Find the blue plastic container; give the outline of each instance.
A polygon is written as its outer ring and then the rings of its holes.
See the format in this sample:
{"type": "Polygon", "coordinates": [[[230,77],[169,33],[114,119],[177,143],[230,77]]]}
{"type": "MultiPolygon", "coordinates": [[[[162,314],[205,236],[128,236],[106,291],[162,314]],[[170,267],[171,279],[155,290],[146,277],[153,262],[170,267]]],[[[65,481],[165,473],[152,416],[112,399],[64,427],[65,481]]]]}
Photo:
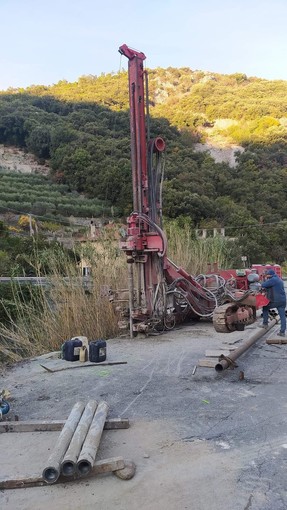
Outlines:
{"type": "Polygon", "coordinates": [[[67,361],[79,361],[80,349],[82,345],[82,341],[80,340],[74,339],[76,340],[67,340],[62,346],[62,358],[67,361]]]}
{"type": "Polygon", "coordinates": [[[106,345],[106,341],[99,339],[100,340],[90,342],[89,345],[89,361],[92,362],[98,363],[102,362],[106,360],[106,352],[107,348],[106,345]]]}

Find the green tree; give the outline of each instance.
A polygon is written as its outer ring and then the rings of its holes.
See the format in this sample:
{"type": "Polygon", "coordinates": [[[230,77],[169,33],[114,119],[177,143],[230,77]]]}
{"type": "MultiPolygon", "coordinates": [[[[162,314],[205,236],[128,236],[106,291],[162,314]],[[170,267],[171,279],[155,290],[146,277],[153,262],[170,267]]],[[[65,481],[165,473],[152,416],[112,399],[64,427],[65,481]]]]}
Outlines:
{"type": "Polygon", "coordinates": [[[45,126],[39,126],[32,130],[26,140],[26,144],[29,151],[33,153],[40,158],[46,159],[50,157],[50,142],[51,144],[50,129],[45,126]]]}

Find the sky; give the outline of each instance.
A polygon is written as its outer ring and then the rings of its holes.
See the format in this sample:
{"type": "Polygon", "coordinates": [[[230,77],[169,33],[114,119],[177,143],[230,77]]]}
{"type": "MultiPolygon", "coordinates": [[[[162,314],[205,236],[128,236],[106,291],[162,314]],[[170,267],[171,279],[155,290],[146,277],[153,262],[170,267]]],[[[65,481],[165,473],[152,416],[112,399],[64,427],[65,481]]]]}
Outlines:
{"type": "Polygon", "coordinates": [[[115,72],[127,68],[127,59],[118,53],[119,46],[125,44],[146,54],[146,67],[151,68],[182,67],[225,74],[238,72],[267,79],[287,79],[287,0],[114,0],[0,0],[0,90],[10,87],[26,87],[33,84],[51,85],[63,79],[74,82],[81,76],[115,72]]]}

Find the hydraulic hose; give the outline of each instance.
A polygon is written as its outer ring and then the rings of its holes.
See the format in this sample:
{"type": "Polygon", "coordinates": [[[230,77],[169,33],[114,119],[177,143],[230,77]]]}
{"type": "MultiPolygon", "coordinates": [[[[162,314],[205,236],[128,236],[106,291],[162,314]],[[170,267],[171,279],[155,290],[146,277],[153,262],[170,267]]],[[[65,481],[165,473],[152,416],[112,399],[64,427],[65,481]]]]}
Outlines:
{"type": "Polygon", "coordinates": [[[163,258],[166,253],[167,249],[167,239],[165,234],[163,230],[154,222],[146,215],[142,213],[143,214],[138,214],[138,218],[146,222],[150,226],[156,230],[160,236],[163,242],[163,248],[162,252],[158,252],[158,256],[163,258]]]}

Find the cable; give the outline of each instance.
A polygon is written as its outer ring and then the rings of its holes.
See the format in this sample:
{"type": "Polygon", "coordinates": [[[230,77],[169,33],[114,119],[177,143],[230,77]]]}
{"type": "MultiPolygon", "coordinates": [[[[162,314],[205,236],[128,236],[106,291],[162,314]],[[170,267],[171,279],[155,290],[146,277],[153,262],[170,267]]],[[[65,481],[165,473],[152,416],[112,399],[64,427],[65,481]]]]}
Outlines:
{"type": "Polygon", "coordinates": [[[184,277],[179,277],[171,283],[169,287],[169,291],[173,291],[173,287],[175,292],[180,292],[188,303],[192,311],[197,315],[204,317],[211,317],[215,308],[218,306],[217,296],[211,291],[203,287],[198,287],[192,282],[188,280],[184,277]],[[178,290],[177,284],[181,283],[190,289],[186,290],[180,286],[178,290]],[[211,302],[215,304],[209,306],[202,303],[202,299],[206,302],[211,302]]]}
{"type": "MultiPolygon", "coordinates": [[[[66,225],[67,226],[71,226],[71,223],[67,221],[62,221],[55,218],[55,219],[50,217],[38,215],[31,213],[25,212],[10,208],[0,205],[0,210],[3,209],[7,211],[16,213],[21,215],[30,216],[34,218],[42,219],[53,222],[53,223],[66,225]]],[[[82,227],[85,226],[80,223],[73,223],[72,226],[80,226],[82,227]]]]}
{"type": "MultiPolygon", "coordinates": [[[[226,230],[227,229],[247,229],[251,227],[257,227],[255,228],[261,227],[275,225],[277,225],[285,221],[287,221],[287,217],[285,220],[285,218],[281,220],[276,222],[261,223],[245,225],[237,226],[230,226],[218,227],[218,229],[222,228],[226,230]]],[[[194,230],[198,231],[199,230],[212,231],[215,229],[211,228],[207,228],[201,227],[194,230]]]]}

